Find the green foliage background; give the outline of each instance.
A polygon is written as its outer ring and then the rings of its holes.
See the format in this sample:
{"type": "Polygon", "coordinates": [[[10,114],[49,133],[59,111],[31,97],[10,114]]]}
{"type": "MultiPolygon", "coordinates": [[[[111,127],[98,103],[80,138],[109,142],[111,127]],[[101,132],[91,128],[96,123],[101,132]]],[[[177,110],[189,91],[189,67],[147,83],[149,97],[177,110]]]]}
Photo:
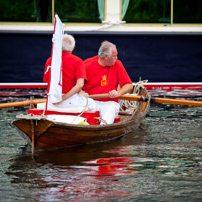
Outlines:
{"type": "MultiPolygon", "coordinates": [[[[130,0],[129,6],[126,14],[123,20],[127,22],[134,22],[132,23],[145,22],[150,23],[161,22],[161,20],[170,20],[170,0],[130,0]]],[[[97,0],[55,0],[55,13],[57,13],[64,22],[99,22],[99,14],[97,6],[97,0]]],[[[45,3],[50,0],[0,0],[0,21],[19,21],[36,22],[35,1],[42,1],[45,3]]],[[[195,23],[202,23],[202,0],[174,0],[174,22],[195,23]]]]}
{"type": "Polygon", "coordinates": [[[32,17],[34,17],[35,8],[34,7],[34,1],[32,0],[0,0],[0,18],[2,21],[7,20],[17,21],[23,19],[27,19],[31,20],[32,17]]]}
{"type": "Polygon", "coordinates": [[[99,15],[97,5],[97,0],[67,0],[62,0],[58,1],[55,1],[55,11],[60,17],[62,19],[65,21],[76,21],[80,22],[85,21],[91,21],[91,22],[95,21],[99,22],[98,17],[99,15]]]}

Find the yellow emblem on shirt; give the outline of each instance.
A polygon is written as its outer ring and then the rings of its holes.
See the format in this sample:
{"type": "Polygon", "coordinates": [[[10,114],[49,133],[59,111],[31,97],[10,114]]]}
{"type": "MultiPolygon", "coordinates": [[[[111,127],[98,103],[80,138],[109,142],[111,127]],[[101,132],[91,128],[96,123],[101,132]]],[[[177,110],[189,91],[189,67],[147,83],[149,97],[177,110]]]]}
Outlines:
{"type": "Polygon", "coordinates": [[[106,86],[108,84],[107,80],[107,76],[105,74],[103,77],[102,75],[101,86],[106,86]]]}

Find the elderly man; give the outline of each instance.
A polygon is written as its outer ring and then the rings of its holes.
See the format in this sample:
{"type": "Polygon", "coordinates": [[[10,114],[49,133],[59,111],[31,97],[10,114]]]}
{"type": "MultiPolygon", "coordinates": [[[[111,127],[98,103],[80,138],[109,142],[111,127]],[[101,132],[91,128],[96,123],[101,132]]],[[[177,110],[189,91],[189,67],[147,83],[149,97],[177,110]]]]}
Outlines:
{"type": "Polygon", "coordinates": [[[120,107],[118,103],[118,97],[132,90],[133,87],[132,82],[127,73],[121,62],[122,61],[117,60],[117,56],[118,54],[117,49],[115,45],[109,42],[104,42],[101,46],[98,52],[98,60],[96,58],[89,62],[85,64],[86,68],[87,76],[87,82],[85,85],[85,91],[88,95],[97,94],[103,94],[108,93],[110,98],[101,98],[97,99],[96,104],[96,110],[100,110],[100,115],[103,120],[101,124],[105,123],[110,124],[114,122],[114,119],[118,114],[120,107]],[[121,87],[118,89],[118,85],[121,87]]]}
{"type": "MultiPolygon", "coordinates": [[[[87,102],[88,104],[89,109],[94,110],[95,108],[95,104],[94,100],[85,97],[80,94],[79,93],[79,92],[82,88],[84,84],[84,80],[87,78],[86,75],[85,67],[83,62],[82,59],[72,54],[73,49],[74,51],[75,45],[75,40],[73,36],[65,34],[62,39],[62,73],[63,77],[62,84],[62,92],[63,94],[60,101],[57,103],[49,103],[51,106],[51,104],[56,105],[59,107],[66,107],[85,106],[87,102]]],[[[47,70],[48,66],[51,66],[51,58],[48,58],[47,62],[46,62],[43,81],[48,83],[48,87],[50,84],[49,85],[50,76],[50,70],[47,70]]]]}

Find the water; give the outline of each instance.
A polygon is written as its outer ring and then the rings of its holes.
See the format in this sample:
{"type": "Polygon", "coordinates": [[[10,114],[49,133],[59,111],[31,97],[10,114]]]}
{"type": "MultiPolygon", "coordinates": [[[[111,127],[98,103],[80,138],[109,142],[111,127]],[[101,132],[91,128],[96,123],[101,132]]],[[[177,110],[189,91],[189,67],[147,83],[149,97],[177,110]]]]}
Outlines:
{"type": "MultiPolygon", "coordinates": [[[[96,201],[127,201],[150,202],[176,202],[180,201],[195,202],[202,201],[202,108],[198,107],[174,107],[167,105],[152,105],[149,112],[143,122],[140,129],[135,133],[131,133],[122,138],[113,141],[108,143],[89,145],[73,148],[42,152],[36,154],[32,157],[31,149],[15,130],[11,123],[15,116],[26,112],[29,107],[17,108],[0,109],[0,201],[4,202],[23,201],[96,201]]],[[[16,100],[17,96],[10,97],[16,100]]],[[[43,92],[38,93],[43,97],[43,92]]]]}

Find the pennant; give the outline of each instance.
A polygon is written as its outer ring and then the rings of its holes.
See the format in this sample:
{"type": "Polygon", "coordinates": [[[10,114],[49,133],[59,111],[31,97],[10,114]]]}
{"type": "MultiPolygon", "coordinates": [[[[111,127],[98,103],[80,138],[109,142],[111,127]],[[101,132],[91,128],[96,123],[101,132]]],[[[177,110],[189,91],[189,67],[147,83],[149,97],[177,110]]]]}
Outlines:
{"type": "Polygon", "coordinates": [[[62,36],[64,32],[64,26],[61,21],[57,14],[55,16],[55,24],[53,36],[52,54],[51,69],[51,70],[50,89],[48,94],[49,102],[54,103],[56,103],[60,101],[62,96],[62,36]]]}

